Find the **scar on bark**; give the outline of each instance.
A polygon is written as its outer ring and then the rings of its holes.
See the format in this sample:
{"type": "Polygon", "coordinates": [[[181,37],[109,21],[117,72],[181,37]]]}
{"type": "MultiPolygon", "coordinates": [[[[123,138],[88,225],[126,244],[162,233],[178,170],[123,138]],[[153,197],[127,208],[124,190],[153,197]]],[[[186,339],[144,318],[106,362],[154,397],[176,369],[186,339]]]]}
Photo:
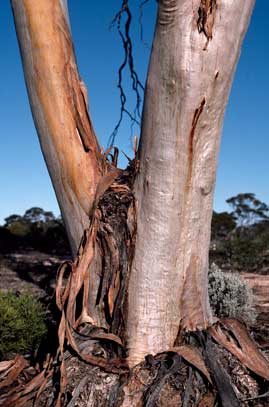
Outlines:
{"type": "Polygon", "coordinates": [[[206,102],[205,98],[203,98],[199,106],[195,111],[193,116],[191,129],[189,137],[189,145],[188,166],[188,173],[187,180],[186,184],[188,190],[189,189],[192,173],[193,152],[194,150],[194,137],[196,128],[200,117],[204,108],[206,102]]]}
{"type": "Polygon", "coordinates": [[[201,0],[200,5],[198,11],[198,15],[197,24],[198,32],[204,34],[207,40],[205,45],[203,49],[206,50],[208,45],[209,41],[212,40],[213,34],[213,27],[215,19],[215,16],[217,8],[217,0],[201,0]]]}
{"type": "Polygon", "coordinates": [[[168,28],[170,29],[173,27],[176,20],[176,16],[178,8],[178,1],[176,0],[167,0],[163,2],[163,3],[159,8],[159,14],[158,19],[160,26],[161,26],[166,29],[168,28]]]}

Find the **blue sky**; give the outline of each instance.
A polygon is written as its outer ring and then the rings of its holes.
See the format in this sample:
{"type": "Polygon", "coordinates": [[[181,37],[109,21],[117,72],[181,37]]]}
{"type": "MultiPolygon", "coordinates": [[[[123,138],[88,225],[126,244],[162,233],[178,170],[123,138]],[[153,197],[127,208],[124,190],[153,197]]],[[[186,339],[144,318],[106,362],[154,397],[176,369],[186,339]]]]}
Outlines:
{"type": "MultiPolygon", "coordinates": [[[[269,52],[268,29],[269,1],[265,0],[257,0],[250,27],[245,39],[226,114],[220,155],[215,198],[215,210],[222,211],[228,209],[224,200],[240,192],[254,192],[259,199],[269,203],[268,177],[269,171],[269,110],[268,106],[269,84],[269,52]]],[[[1,91],[0,106],[0,189],[1,193],[0,208],[0,225],[4,218],[14,213],[23,214],[25,210],[33,206],[40,206],[59,215],[59,210],[41,153],[28,102],[9,0],[1,0],[0,15],[0,55],[2,56],[0,66],[0,87],[1,91]]],[[[69,0],[69,10],[73,36],[80,72],[88,88],[90,103],[90,111],[99,140],[105,146],[118,119],[120,111],[119,95],[117,87],[117,71],[122,61],[123,51],[116,30],[109,31],[109,25],[121,2],[117,0],[104,2],[94,2],[87,0],[69,0]]],[[[133,8],[133,33],[135,48],[135,62],[141,81],[145,80],[149,55],[149,51],[140,40],[138,18],[140,0],[130,0],[130,4],[133,8]]],[[[150,43],[154,27],[156,10],[156,2],[151,0],[145,5],[143,23],[145,39],[150,43]]],[[[131,154],[131,133],[129,120],[126,117],[115,142],[126,154],[131,154]]],[[[127,76],[125,80],[131,110],[133,98],[129,90],[127,76]]],[[[134,134],[138,134],[138,128],[133,128],[134,134]]]]}

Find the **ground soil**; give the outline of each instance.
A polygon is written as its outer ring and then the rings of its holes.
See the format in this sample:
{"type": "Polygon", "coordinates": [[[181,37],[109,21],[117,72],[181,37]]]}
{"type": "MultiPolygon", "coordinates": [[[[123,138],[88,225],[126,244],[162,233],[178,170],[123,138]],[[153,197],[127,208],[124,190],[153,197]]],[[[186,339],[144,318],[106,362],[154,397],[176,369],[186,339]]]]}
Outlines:
{"type": "Polygon", "coordinates": [[[25,290],[29,290],[41,298],[47,295],[51,295],[55,287],[55,282],[58,266],[65,260],[69,259],[68,256],[57,256],[35,251],[29,251],[25,252],[22,252],[0,255],[0,290],[11,290],[16,292],[20,292],[25,290]]]}

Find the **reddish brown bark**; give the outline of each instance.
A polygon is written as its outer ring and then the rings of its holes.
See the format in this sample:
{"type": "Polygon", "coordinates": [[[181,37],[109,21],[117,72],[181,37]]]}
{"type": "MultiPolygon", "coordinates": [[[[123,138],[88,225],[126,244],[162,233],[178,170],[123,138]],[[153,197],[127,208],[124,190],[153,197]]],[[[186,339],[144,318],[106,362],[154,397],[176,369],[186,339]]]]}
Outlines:
{"type": "Polygon", "coordinates": [[[73,252],[76,253],[83,231],[89,224],[88,218],[95,194],[96,187],[102,171],[102,161],[100,148],[94,132],[87,108],[87,91],[78,74],[67,14],[64,3],[60,0],[54,1],[41,0],[35,1],[27,0],[17,1],[12,1],[16,27],[23,63],[26,82],[33,115],[41,146],[65,222],[73,252]]]}

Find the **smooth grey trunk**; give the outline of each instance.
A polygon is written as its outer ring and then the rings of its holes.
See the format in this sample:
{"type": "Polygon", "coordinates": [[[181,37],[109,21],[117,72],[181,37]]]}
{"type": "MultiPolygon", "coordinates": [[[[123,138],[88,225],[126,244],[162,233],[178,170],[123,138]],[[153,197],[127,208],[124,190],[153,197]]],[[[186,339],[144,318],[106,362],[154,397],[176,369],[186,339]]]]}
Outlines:
{"type": "Polygon", "coordinates": [[[137,204],[137,232],[136,249],[132,267],[128,293],[128,315],[127,332],[129,356],[129,363],[133,365],[141,361],[145,355],[164,351],[172,347],[180,329],[194,330],[207,328],[213,321],[208,299],[207,281],[211,218],[218,154],[224,113],[242,43],[254,4],[254,0],[204,0],[159,0],[159,8],[146,88],[139,156],[140,166],[135,188],[137,204]]]}

